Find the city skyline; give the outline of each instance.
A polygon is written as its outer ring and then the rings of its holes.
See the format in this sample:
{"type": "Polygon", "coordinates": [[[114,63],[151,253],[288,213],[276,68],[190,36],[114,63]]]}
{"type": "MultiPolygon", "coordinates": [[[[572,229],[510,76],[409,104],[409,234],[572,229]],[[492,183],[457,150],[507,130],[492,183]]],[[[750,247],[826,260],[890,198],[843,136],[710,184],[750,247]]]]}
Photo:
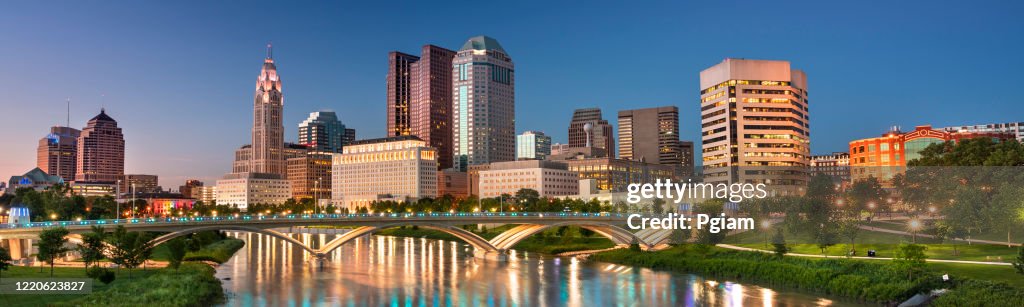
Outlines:
{"type": "MultiPolygon", "coordinates": [[[[896,3],[891,12],[871,12],[869,2],[840,13],[800,16],[802,10],[823,12],[820,3],[807,8],[783,4],[768,11],[796,10],[789,25],[772,24],[751,29],[749,41],[706,37],[708,14],[715,6],[652,5],[623,13],[627,20],[619,22],[576,16],[570,21],[548,20],[573,8],[557,5],[524,21],[466,28],[463,22],[442,23],[441,30],[350,30],[360,22],[368,23],[367,18],[328,22],[328,13],[341,13],[342,8],[328,7],[305,22],[262,33],[248,33],[231,42],[213,43],[212,38],[250,31],[244,8],[222,3],[199,15],[206,16],[237,8],[239,15],[207,22],[226,25],[216,33],[204,33],[197,25],[174,30],[161,23],[191,12],[176,5],[140,5],[141,11],[126,17],[114,16],[139,7],[94,5],[69,12],[84,13],[76,16],[15,4],[12,9],[21,12],[0,24],[17,30],[0,51],[0,58],[14,59],[0,80],[6,94],[0,132],[7,149],[0,160],[0,177],[22,174],[34,167],[38,140],[55,124],[65,125],[65,97],[71,97],[71,127],[78,129],[103,106],[124,130],[126,145],[125,173],[158,174],[164,187],[176,187],[189,177],[211,182],[230,170],[233,150],[244,144],[251,127],[251,76],[267,41],[274,41],[282,72],[290,81],[283,122],[285,142],[293,142],[298,124],[308,113],[321,109],[338,109],[341,121],[360,131],[360,140],[384,136],[386,54],[392,50],[414,50],[427,43],[456,50],[467,37],[484,34],[498,39],[516,59],[516,134],[529,130],[543,131],[559,143],[566,143],[565,127],[574,109],[595,106],[610,114],[621,110],[670,105],[679,107],[682,140],[699,140],[698,73],[727,57],[787,60],[814,77],[809,81],[813,155],[844,150],[849,141],[878,135],[893,125],[908,127],[929,124],[940,127],[1021,121],[1022,112],[1005,93],[970,90],[990,86],[1009,87],[1024,80],[1012,73],[1024,65],[1011,51],[1020,46],[1021,21],[1006,17],[1012,8],[974,8],[975,14],[944,24],[914,25],[915,20],[956,16],[958,8],[896,3]],[[799,42],[780,47],[766,45],[773,40],[754,36],[793,31],[827,18],[835,23],[796,37],[799,42]],[[299,33],[304,29],[320,26],[319,19],[336,32],[325,40],[299,33]],[[672,48],[657,51],[639,45],[657,38],[672,48]],[[546,34],[531,30],[569,24],[578,23],[546,34]],[[659,23],[677,26],[675,30],[650,30],[659,23]],[[898,38],[908,35],[915,37],[912,47],[898,38]],[[151,31],[161,35],[129,39],[151,31]],[[964,113],[964,103],[980,106],[964,113]],[[659,61],[636,58],[649,53],[659,61]],[[581,55],[576,47],[587,47],[589,54],[581,55]],[[118,28],[131,23],[140,24],[134,29],[118,28]],[[975,61],[954,61],[955,57],[971,58],[975,61]],[[679,58],[665,63],[666,56],[679,58]]],[[[523,15],[530,5],[520,4],[497,13],[497,17],[523,15]]],[[[285,21],[310,14],[312,7],[281,12],[285,21]]],[[[601,4],[582,9],[582,15],[615,8],[601,4]]],[[[737,12],[736,21],[755,13],[737,12]]],[[[738,30],[756,24],[752,22],[735,26],[738,30]]],[[[377,12],[384,8],[366,7],[366,11],[377,12]]],[[[410,23],[420,17],[407,16],[410,23]]]]}

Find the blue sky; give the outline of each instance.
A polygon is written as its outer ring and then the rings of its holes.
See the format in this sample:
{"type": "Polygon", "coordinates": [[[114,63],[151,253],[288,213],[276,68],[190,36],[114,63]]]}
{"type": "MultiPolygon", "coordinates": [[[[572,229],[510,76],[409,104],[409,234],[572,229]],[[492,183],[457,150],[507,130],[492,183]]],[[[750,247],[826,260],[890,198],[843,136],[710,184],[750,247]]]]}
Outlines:
{"type": "Polygon", "coordinates": [[[5,4],[0,16],[0,179],[34,168],[36,143],[52,125],[65,122],[65,99],[71,97],[71,126],[80,128],[103,107],[124,127],[127,146],[126,173],[159,174],[164,187],[176,187],[188,177],[211,182],[230,170],[233,150],[249,140],[252,94],[267,42],[271,40],[284,84],[286,140],[296,140],[296,126],[311,110],[332,109],[363,138],[384,136],[386,54],[393,49],[415,54],[426,42],[456,49],[470,36],[485,34],[499,39],[516,64],[517,130],[541,130],[565,143],[568,121],[574,108],[599,106],[611,121],[619,109],[674,105],[680,108],[684,139],[699,140],[698,72],[728,57],[788,60],[808,73],[813,153],[845,151],[848,140],[878,135],[891,126],[980,124],[1024,120],[1019,89],[1023,83],[1024,4],[1016,1],[681,1],[652,2],[626,1],[516,1],[494,2],[435,1],[360,3],[217,1],[76,1],[54,2],[22,1],[5,4]]]}

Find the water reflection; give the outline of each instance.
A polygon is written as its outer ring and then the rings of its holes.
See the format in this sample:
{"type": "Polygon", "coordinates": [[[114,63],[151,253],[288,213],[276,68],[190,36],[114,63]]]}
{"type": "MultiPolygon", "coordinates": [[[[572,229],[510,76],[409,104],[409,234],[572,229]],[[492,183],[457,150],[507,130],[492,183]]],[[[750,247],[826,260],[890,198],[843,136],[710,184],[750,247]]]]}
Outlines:
{"type": "MultiPolygon", "coordinates": [[[[321,269],[307,261],[309,253],[303,249],[273,237],[247,233],[231,233],[230,235],[247,241],[246,246],[216,272],[229,296],[228,305],[238,306],[267,305],[333,305],[356,306],[372,305],[415,306],[433,305],[470,306],[594,306],[617,305],[648,306],[776,306],[839,305],[832,301],[809,295],[706,279],[686,274],[675,274],[613,264],[579,261],[574,258],[548,257],[533,253],[513,252],[505,264],[471,258],[472,249],[467,245],[449,241],[378,236],[362,237],[335,250],[321,269]]],[[[294,238],[313,246],[321,246],[333,239],[335,235],[311,234],[295,234],[294,238]]]]}

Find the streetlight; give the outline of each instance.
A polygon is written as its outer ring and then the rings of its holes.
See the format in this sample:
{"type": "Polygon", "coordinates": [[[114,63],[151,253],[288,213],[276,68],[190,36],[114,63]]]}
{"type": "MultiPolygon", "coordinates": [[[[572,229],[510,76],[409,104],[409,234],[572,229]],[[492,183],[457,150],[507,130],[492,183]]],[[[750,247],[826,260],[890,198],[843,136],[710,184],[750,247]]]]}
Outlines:
{"type": "Polygon", "coordinates": [[[911,231],[912,235],[912,243],[916,243],[916,233],[921,227],[921,221],[916,218],[910,220],[908,225],[911,231]]]}
{"type": "Polygon", "coordinates": [[[116,209],[114,219],[115,217],[115,224],[120,218],[120,213],[121,215],[120,208],[120,202],[117,201],[118,198],[119,200],[121,196],[120,193],[120,189],[122,180],[117,180],[116,189],[115,201],[116,205],[116,209]]]}
{"type": "Polygon", "coordinates": [[[767,232],[771,225],[771,223],[767,220],[765,220],[761,222],[762,229],[764,237],[765,244],[765,248],[768,248],[768,232],[767,232]]]}

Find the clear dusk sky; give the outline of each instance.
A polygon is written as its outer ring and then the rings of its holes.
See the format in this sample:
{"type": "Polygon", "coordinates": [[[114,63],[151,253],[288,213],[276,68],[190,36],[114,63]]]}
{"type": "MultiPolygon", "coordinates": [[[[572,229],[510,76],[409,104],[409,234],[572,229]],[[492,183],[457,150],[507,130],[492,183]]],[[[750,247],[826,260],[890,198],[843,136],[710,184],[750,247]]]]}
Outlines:
{"type": "Polygon", "coordinates": [[[211,183],[230,170],[234,149],[249,142],[254,84],[270,40],[284,85],[286,141],[296,140],[297,124],[313,110],[334,109],[345,124],[358,130],[358,138],[384,137],[387,52],[395,50],[418,54],[420,46],[429,43],[457,50],[468,37],[484,34],[498,39],[516,64],[516,130],[540,130],[566,143],[568,121],[574,108],[598,106],[613,123],[617,110],[668,105],[679,106],[684,139],[700,141],[698,72],[728,57],[787,60],[808,74],[813,154],[847,150],[849,140],[875,136],[896,124],[907,130],[922,123],[937,126],[1024,121],[1024,17],[1024,3],[1011,1],[676,1],[656,2],[632,1],[329,1],[296,3],[291,1],[19,1],[4,3],[0,18],[0,180],[33,169],[37,143],[51,125],[65,123],[65,99],[71,97],[71,127],[80,128],[103,107],[123,128],[126,141],[126,173],[159,174],[162,186],[175,189],[188,177],[211,183]]]}

